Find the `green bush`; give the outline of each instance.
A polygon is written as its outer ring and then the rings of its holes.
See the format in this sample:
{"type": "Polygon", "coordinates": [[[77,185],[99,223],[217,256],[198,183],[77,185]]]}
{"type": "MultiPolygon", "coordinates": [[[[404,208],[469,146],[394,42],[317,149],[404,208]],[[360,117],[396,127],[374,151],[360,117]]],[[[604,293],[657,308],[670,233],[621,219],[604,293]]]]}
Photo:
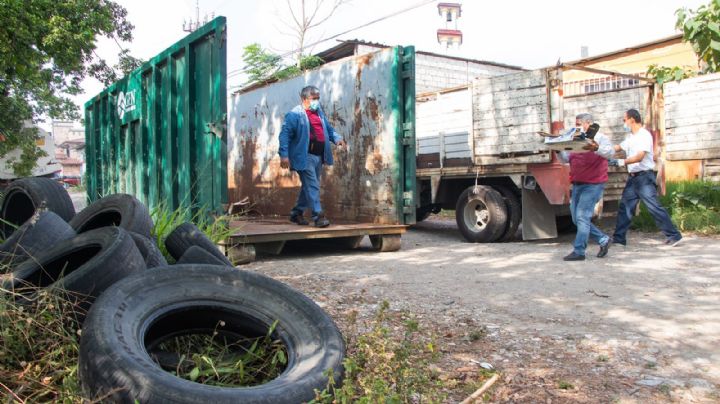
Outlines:
{"type": "MultiPolygon", "coordinates": [[[[720,185],[712,182],[694,180],[696,181],[668,182],[666,195],[660,197],[660,202],[667,210],[676,226],[683,232],[693,232],[701,234],[720,234],[720,185]]],[[[641,212],[632,222],[633,228],[642,231],[658,231],[655,223],[646,208],[641,203],[641,212]]]]}

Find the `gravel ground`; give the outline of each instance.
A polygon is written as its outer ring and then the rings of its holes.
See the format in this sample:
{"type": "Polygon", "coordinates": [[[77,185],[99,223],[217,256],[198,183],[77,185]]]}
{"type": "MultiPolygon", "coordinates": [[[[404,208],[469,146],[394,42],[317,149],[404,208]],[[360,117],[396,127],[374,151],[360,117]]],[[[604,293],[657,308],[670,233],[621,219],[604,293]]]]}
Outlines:
{"type": "MultiPolygon", "coordinates": [[[[322,246],[288,249],[280,256],[265,256],[242,268],[263,273],[297,287],[325,308],[343,326],[343,313],[352,308],[367,318],[374,314],[379,303],[387,299],[392,310],[406,310],[418,316],[422,325],[437,335],[443,354],[439,370],[451,374],[480,372],[479,363],[491,363],[502,375],[491,391],[493,402],[720,402],[720,248],[720,239],[688,235],[679,247],[664,247],[661,235],[632,232],[627,247],[613,247],[605,259],[594,258],[598,246],[589,247],[587,261],[566,263],[561,258],[571,251],[572,234],[548,241],[477,244],[464,243],[452,220],[428,220],[410,229],[402,238],[402,250],[394,253],[373,253],[367,238],[360,249],[352,251],[333,250],[322,246]]],[[[467,393],[456,392],[450,399],[461,400],[467,393]]]]}

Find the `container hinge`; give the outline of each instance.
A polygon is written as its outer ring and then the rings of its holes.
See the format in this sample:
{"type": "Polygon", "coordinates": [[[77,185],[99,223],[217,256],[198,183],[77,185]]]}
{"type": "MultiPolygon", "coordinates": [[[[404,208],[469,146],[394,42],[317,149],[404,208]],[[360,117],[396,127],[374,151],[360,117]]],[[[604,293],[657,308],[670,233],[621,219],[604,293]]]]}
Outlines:
{"type": "Polygon", "coordinates": [[[402,144],[405,146],[409,146],[414,144],[413,133],[414,129],[414,125],[413,122],[406,122],[404,123],[403,124],[403,135],[402,144]]]}
{"type": "Polygon", "coordinates": [[[414,69],[410,67],[406,68],[404,68],[401,74],[401,77],[404,79],[409,79],[414,78],[414,69]]]}
{"type": "Polygon", "coordinates": [[[403,192],[404,207],[405,206],[415,207],[414,200],[414,196],[412,191],[405,191],[407,192],[403,192]]]}
{"type": "Polygon", "coordinates": [[[226,124],[225,122],[217,123],[211,122],[206,125],[207,127],[207,134],[213,134],[219,138],[222,138],[223,134],[226,129],[226,124]]]}

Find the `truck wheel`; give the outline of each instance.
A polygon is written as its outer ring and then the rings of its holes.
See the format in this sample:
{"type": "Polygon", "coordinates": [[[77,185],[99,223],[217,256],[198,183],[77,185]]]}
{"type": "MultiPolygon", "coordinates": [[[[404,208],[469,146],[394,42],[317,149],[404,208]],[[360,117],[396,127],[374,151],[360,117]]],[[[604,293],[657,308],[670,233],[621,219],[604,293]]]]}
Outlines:
{"type": "Polygon", "coordinates": [[[196,264],[163,267],[125,278],[106,291],[94,304],[84,324],[79,353],[78,374],[81,386],[88,398],[111,402],[133,403],[296,403],[312,401],[328,384],[328,374],[332,374],[336,387],[341,384],[345,346],[342,335],[330,316],[305,295],[274,279],[252,272],[211,265],[196,264]],[[180,335],[212,335],[217,331],[226,336],[255,338],[266,335],[272,324],[278,321],[272,335],[273,340],[280,340],[287,350],[287,367],[282,374],[260,385],[221,387],[201,384],[177,377],[159,366],[150,355],[163,342],[180,335]]]}
{"type": "Polygon", "coordinates": [[[507,215],[508,217],[507,224],[503,233],[497,241],[501,242],[505,242],[513,240],[518,229],[520,222],[521,222],[522,210],[521,204],[516,194],[512,190],[507,187],[501,186],[495,186],[494,188],[501,194],[506,204],[507,215]]]}
{"type": "Polygon", "coordinates": [[[0,211],[1,226],[4,237],[9,237],[15,229],[33,216],[37,209],[44,207],[48,210],[53,212],[66,221],[71,220],[75,214],[72,201],[66,190],[54,180],[49,178],[24,178],[12,182],[5,190],[0,211]]]}
{"type": "Polygon", "coordinates": [[[488,186],[471,186],[461,194],[456,205],[456,221],[459,229],[466,240],[470,242],[492,242],[496,240],[501,236],[507,225],[507,210],[505,202],[499,192],[488,186]]]}

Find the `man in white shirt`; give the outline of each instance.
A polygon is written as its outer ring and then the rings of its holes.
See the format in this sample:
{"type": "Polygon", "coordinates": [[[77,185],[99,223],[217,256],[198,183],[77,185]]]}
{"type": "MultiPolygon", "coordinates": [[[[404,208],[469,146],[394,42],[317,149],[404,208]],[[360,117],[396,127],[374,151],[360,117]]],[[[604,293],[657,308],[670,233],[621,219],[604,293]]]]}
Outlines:
{"type": "Polygon", "coordinates": [[[626,245],[626,234],[639,201],[642,200],[657,225],[666,237],[665,245],[676,246],[682,238],[681,234],[673,224],[667,211],[659,202],[657,194],[656,176],[653,170],[655,164],[653,158],[653,143],[652,136],[642,125],[642,118],[637,109],[629,109],[623,116],[625,132],[630,132],[624,141],[619,145],[614,146],[615,152],[625,150],[626,158],[617,160],[619,166],[626,166],[629,174],[621,199],[618,210],[615,230],[613,236],[613,243],[626,245]]]}

